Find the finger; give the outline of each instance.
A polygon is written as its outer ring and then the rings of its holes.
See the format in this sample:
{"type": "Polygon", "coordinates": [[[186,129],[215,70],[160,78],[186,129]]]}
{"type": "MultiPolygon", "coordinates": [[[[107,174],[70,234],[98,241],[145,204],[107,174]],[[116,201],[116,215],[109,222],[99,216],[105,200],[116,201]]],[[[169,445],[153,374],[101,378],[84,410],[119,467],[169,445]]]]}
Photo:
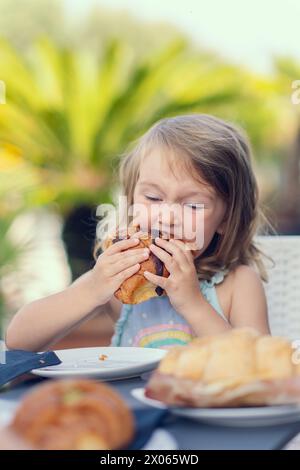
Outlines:
{"type": "Polygon", "coordinates": [[[187,245],[181,240],[173,239],[171,239],[170,242],[175,245],[179,247],[184,255],[185,255],[189,262],[193,262],[194,260],[191,249],[189,249],[187,245]]]}
{"type": "Polygon", "coordinates": [[[114,243],[108,248],[107,248],[106,252],[111,254],[121,252],[122,250],[126,250],[129,248],[134,246],[138,244],[139,240],[138,239],[130,238],[128,239],[126,239],[118,241],[114,243]]]}
{"type": "Polygon", "coordinates": [[[120,258],[118,262],[114,264],[110,267],[110,275],[114,276],[115,275],[133,265],[137,263],[141,263],[146,260],[149,256],[149,253],[139,253],[141,254],[134,255],[124,258],[120,258]]]}
{"type": "Polygon", "coordinates": [[[108,259],[108,263],[111,264],[119,263],[120,259],[124,259],[129,258],[135,255],[139,256],[143,254],[144,253],[149,255],[151,253],[150,252],[149,248],[144,247],[140,247],[135,249],[131,248],[126,251],[124,251],[110,255],[108,259]]]}
{"type": "Polygon", "coordinates": [[[145,278],[154,284],[159,286],[160,287],[165,290],[166,286],[167,278],[153,274],[147,271],[143,271],[145,272],[143,273],[145,278]]]}
{"type": "Polygon", "coordinates": [[[149,234],[146,232],[141,230],[137,232],[136,232],[130,236],[133,238],[139,238],[143,236],[147,236],[149,234]]]}
{"type": "Polygon", "coordinates": [[[174,270],[175,266],[175,261],[173,257],[168,253],[164,250],[157,246],[153,244],[151,244],[149,248],[150,248],[151,252],[152,252],[164,263],[166,268],[170,273],[174,270]]]}
{"type": "Polygon", "coordinates": [[[173,243],[170,242],[172,241],[163,240],[160,238],[156,238],[155,240],[156,244],[160,246],[165,250],[172,254],[173,255],[173,259],[182,267],[186,267],[189,263],[186,256],[185,255],[182,250],[178,246],[173,243]]]}
{"type": "Polygon", "coordinates": [[[130,277],[138,271],[139,271],[140,267],[140,264],[138,263],[120,272],[115,276],[115,280],[116,280],[119,286],[124,282],[124,280],[130,277]]]}

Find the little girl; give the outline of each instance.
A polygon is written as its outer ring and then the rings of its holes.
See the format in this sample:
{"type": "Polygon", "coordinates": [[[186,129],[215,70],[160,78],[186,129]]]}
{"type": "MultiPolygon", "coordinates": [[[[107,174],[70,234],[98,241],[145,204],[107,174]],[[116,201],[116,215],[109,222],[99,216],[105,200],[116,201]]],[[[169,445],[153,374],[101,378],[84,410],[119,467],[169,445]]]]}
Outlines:
{"type": "Polygon", "coordinates": [[[251,165],[251,153],[247,138],[233,125],[215,117],[202,114],[191,114],[162,119],[150,128],[123,159],[120,166],[120,180],[123,195],[127,197],[128,205],[146,207],[135,217],[142,231],[153,224],[167,236],[156,239],[150,249],[165,265],[170,274],[167,278],[144,272],[146,279],[165,290],[166,295],[155,297],[136,305],[122,305],[113,294],[125,280],[140,269],[140,263],[149,257],[149,249],[134,248],[138,243],[139,232],[128,239],[118,241],[103,251],[103,239],[97,240],[94,252],[96,265],[63,291],[33,302],[21,308],[9,325],[6,337],[7,347],[34,350],[46,349],[87,319],[105,310],[117,323],[111,345],[167,348],[176,344],[185,344],[195,337],[222,332],[232,328],[246,326],[253,327],[263,334],[269,334],[266,299],[262,282],[266,276],[259,249],[255,245],[254,237],[263,218],[258,206],[258,189],[251,165]],[[187,249],[192,229],[201,215],[203,223],[203,244],[195,249],[187,249]],[[184,209],[184,238],[180,240],[173,236],[182,229],[183,220],[182,215],[184,209]],[[177,208],[167,217],[163,208],[173,205],[177,208]],[[154,206],[155,220],[149,218],[154,206]],[[168,235],[175,239],[169,241],[165,239],[168,235]]]}

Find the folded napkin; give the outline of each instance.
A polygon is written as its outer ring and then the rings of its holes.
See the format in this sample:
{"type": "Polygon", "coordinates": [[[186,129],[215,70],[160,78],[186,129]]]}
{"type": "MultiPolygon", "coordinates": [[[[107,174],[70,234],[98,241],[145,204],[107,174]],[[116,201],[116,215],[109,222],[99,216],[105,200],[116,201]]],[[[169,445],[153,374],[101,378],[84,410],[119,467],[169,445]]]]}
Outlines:
{"type": "Polygon", "coordinates": [[[60,364],[61,362],[55,353],[51,351],[39,353],[37,353],[21,350],[10,350],[1,352],[0,365],[0,387],[19,376],[32,370],[49,366],[60,364]]]}
{"type": "Polygon", "coordinates": [[[135,450],[142,449],[144,445],[148,442],[151,437],[153,432],[158,428],[162,426],[164,421],[169,415],[169,411],[166,409],[143,408],[143,409],[132,410],[135,417],[136,426],[136,430],[135,437],[133,441],[127,449],[128,450],[135,450]]]}

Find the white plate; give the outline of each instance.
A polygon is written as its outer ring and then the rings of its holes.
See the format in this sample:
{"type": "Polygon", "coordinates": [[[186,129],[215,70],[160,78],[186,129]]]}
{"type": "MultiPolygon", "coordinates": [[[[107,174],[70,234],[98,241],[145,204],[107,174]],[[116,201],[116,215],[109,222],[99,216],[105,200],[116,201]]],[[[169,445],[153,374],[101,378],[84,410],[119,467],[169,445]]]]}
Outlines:
{"type": "Polygon", "coordinates": [[[162,349],[148,348],[124,347],[95,347],[91,348],[86,348],[59,350],[55,352],[62,362],[61,364],[32,370],[32,373],[41,376],[51,378],[85,377],[92,378],[98,378],[104,380],[113,380],[137,376],[145,372],[155,369],[162,358],[163,358],[167,351],[162,349]],[[98,359],[102,355],[108,356],[105,360],[98,359]]]}
{"type": "MultiPolygon", "coordinates": [[[[255,407],[223,408],[200,408],[170,407],[170,412],[176,415],[192,419],[197,421],[204,422],[214,425],[233,426],[241,427],[264,426],[277,425],[295,422],[300,422],[300,405],[292,404],[290,405],[282,405],[255,407]]],[[[166,405],[159,401],[151,399],[145,396],[145,388],[136,388],[131,391],[132,396],[144,403],[157,408],[166,408],[166,405]]]]}

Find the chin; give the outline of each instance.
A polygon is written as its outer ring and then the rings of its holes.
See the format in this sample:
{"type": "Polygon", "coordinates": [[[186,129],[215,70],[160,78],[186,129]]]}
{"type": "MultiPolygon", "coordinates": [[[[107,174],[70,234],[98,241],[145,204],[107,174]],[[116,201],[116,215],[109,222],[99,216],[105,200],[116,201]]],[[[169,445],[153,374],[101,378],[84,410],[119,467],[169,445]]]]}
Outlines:
{"type": "Polygon", "coordinates": [[[199,249],[197,248],[197,244],[194,242],[186,242],[184,241],[185,246],[191,251],[194,258],[196,258],[205,250],[203,249],[199,249]]]}

